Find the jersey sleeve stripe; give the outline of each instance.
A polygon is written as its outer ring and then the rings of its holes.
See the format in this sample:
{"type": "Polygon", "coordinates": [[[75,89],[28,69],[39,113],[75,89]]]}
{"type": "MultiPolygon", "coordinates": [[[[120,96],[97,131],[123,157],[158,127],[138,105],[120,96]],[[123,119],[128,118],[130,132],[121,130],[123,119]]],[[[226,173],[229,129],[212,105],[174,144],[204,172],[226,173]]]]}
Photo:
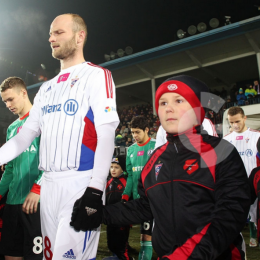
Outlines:
{"type": "Polygon", "coordinates": [[[88,63],[90,66],[99,68],[103,70],[105,75],[105,79],[106,87],[107,98],[113,98],[113,89],[112,78],[111,73],[110,71],[99,66],[92,63],[88,63]]]}
{"type": "Polygon", "coordinates": [[[94,116],[91,108],[90,108],[84,120],[85,122],[84,132],[83,135],[81,149],[80,164],[78,170],[79,171],[83,171],[93,169],[94,161],[94,157],[97,144],[97,135],[94,124],[94,116]]]}
{"type": "Polygon", "coordinates": [[[218,137],[218,135],[216,131],[215,127],[211,120],[209,118],[209,121],[213,131],[213,136],[218,137]]]}

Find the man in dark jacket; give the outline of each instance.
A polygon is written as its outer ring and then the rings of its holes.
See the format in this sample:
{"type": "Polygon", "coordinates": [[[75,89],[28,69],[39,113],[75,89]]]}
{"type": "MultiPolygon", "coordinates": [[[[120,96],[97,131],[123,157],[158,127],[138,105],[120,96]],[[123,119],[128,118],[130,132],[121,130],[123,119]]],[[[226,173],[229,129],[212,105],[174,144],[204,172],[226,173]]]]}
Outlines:
{"type": "Polygon", "coordinates": [[[167,80],[157,89],[155,106],[163,127],[166,131],[168,142],[155,150],[143,169],[139,183],[139,189],[140,199],[123,204],[119,203],[105,207],[103,211],[103,222],[107,224],[118,223],[122,224],[135,223],[154,217],[155,223],[153,233],[153,247],[160,259],[177,259],[198,260],[219,259],[223,260],[234,259],[245,259],[245,255],[241,248],[242,240],[240,233],[245,224],[250,204],[249,186],[246,172],[242,161],[235,147],[226,141],[209,135],[200,130],[205,113],[203,106],[208,100],[208,87],[200,81],[188,76],[177,76],[167,80]]]}

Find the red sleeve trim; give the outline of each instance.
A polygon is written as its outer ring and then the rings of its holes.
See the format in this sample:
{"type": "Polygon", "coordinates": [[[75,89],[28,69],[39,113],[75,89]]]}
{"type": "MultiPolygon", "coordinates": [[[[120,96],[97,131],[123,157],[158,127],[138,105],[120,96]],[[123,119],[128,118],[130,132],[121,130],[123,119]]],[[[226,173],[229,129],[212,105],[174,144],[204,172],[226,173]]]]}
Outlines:
{"type": "Polygon", "coordinates": [[[125,194],[122,196],[122,200],[123,199],[127,201],[129,200],[129,196],[125,194]]]}
{"type": "Polygon", "coordinates": [[[32,187],[31,192],[33,192],[39,195],[40,195],[40,191],[41,187],[40,185],[34,183],[32,187]]]}
{"type": "Polygon", "coordinates": [[[110,71],[104,68],[99,66],[92,63],[88,63],[88,65],[102,69],[104,71],[105,77],[106,88],[107,98],[113,98],[113,91],[112,76],[110,71]]]}
{"type": "Polygon", "coordinates": [[[111,183],[113,180],[113,178],[111,178],[107,183],[106,188],[107,190],[107,188],[111,183]]]}

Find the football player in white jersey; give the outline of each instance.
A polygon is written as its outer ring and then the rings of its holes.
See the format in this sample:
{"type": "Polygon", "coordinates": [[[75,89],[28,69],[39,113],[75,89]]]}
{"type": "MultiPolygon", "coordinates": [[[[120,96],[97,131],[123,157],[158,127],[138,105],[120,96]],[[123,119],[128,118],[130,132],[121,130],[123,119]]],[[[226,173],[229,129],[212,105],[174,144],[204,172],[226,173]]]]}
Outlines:
{"type": "Polygon", "coordinates": [[[40,161],[39,168],[44,171],[41,187],[41,219],[42,227],[44,260],[69,258],[74,259],[95,259],[96,255],[100,231],[102,199],[114,147],[114,134],[119,121],[116,110],[115,95],[115,88],[110,71],[109,71],[84,60],[83,51],[87,36],[87,28],[85,22],[79,15],[71,14],[64,14],[55,18],[50,27],[50,35],[49,40],[52,50],[52,56],[60,61],[61,71],[57,76],[43,84],[36,96],[28,119],[20,132],[0,149],[0,165],[12,160],[26,149],[34,138],[41,133],[40,161]],[[92,220],[86,223],[86,219],[92,220]]]}
{"type": "MultiPolygon", "coordinates": [[[[257,153],[257,149],[256,145],[258,140],[260,136],[260,132],[256,130],[251,129],[246,126],[246,120],[247,118],[242,108],[240,107],[231,107],[228,111],[228,120],[231,126],[233,131],[225,136],[224,139],[228,141],[234,145],[237,149],[243,161],[248,177],[254,168],[258,166],[256,157],[257,153]]],[[[256,235],[257,237],[256,230],[254,223],[256,223],[256,213],[257,201],[250,207],[250,213],[249,211],[250,219],[249,225],[250,233],[250,240],[249,247],[257,247],[256,235]]]]}
{"type": "MultiPolygon", "coordinates": [[[[202,123],[203,128],[209,135],[213,136],[218,137],[214,124],[212,123],[210,119],[206,118],[205,117],[202,123]]],[[[166,143],[167,141],[166,135],[166,131],[164,130],[162,126],[160,126],[157,133],[156,140],[155,148],[156,148],[166,143]]]]}

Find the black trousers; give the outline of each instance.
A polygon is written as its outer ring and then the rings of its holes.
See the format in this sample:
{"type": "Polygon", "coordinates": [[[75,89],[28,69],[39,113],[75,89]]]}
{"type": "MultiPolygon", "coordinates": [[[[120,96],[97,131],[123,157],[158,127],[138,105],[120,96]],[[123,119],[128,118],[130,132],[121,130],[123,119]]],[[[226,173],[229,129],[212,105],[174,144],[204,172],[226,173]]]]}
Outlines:
{"type": "Polygon", "coordinates": [[[130,226],[125,226],[121,227],[109,225],[107,227],[107,243],[109,250],[116,254],[119,259],[122,260],[127,260],[132,259],[128,254],[128,240],[129,236],[130,226]]]}

